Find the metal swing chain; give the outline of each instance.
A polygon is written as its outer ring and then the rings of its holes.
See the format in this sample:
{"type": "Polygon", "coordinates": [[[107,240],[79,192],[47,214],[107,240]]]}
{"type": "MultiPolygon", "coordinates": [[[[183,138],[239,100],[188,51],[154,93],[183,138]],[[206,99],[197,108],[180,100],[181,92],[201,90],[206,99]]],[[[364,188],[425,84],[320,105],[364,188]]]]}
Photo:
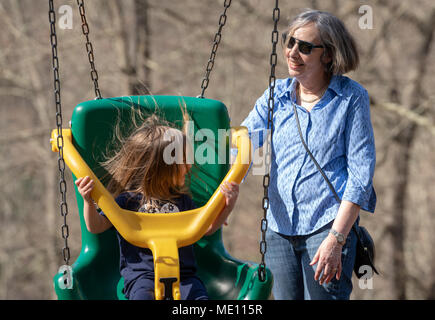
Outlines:
{"type": "Polygon", "coordinates": [[[227,18],[226,12],[228,8],[229,8],[231,4],[231,0],[225,0],[224,3],[224,10],[219,19],[219,27],[217,32],[215,35],[212,49],[206,68],[206,72],[205,76],[202,81],[201,86],[202,91],[200,95],[199,94],[199,98],[204,98],[204,94],[206,89],[207,89],[209,82],[209,77],[214,65],[215,60],[218,47],[221,40],[222,34],[222,30],[226,22],[227,18]]]}
{"type": "Polygon", "coordinates": [[[53,0],[49,0],[49,12],[50,34],[50,39],[52,51],[52,64],[54,76],[54,92],[56,111],[57,138],[58,158],[58,167],[60,175],[59,185],[61,196],[60,212],[63,219],[63,224],[61,227],[62,238],[64,239],[64,247],[62,250],[63,258],[66,265],[68,265],[70,258],[70,250],[68,246],[69,228],[67,222],[68,209],[66,195],[67,188],[65,178],[65,163],[63,155],[63,151],[64,141],[62,133],[62,121],[61,98],[61,88],[59,74],[59,64],[57,48],[56,19],[53,0]]]}
{"type": "Polygon", "coordinates": [[[77,0],[77,2],[82,23],[82,31],[86,39],[86,44],[85,44],[89,62],[91,67],[91,78],[94,84],[94,88],[96,97],[96,99],[102,99],[101,93],[99,88],[98,79],[98,73],[95,66],[95,60],[92,43],[90,42],[89,33],[89,26],[87,22],[84,3],[84,0],[77,0]]]}
{"type": "Polygon", "coordinates": [[[261,221],[261,229],[262,237],[260,244],[261,261],[259,265],[259,280],[263,283],[266,279],[266,271],[265,256],[267,249],[266,238],[266,234],[268,222],[266,217],[270,202],[269,204],[268,190],[270,182],[271,147],[272,142],[273,126],[274,98],[275,81],[276,81],[275,73],[278,57],[277,58],[276,48],[279,37],[278,28],[278,24],[280,16],[280,11],[278,3],[278,0],[276,0],[275,9],[274,7],[273,14],[274,28],[272,34],[272,52],[270,56],[270,60],[271,70],[269,80],[268,118],[267,127],[270,137],[266,143],[265,159],[266,173],[263,178],[264,195],[262,203],[263,207],[263,217],[261,221]]]}

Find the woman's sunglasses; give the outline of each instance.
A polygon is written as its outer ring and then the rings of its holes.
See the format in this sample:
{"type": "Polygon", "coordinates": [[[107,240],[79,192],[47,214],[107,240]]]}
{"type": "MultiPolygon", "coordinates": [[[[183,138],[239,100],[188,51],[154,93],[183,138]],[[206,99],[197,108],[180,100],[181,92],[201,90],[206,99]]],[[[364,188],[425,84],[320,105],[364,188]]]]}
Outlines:
{"type": "MultiPolygon", "coordinates": [[[[315,45],[312,43],[300,40],[293,37],[290,37],[289,42],[288,40],[287,47],[288,49],[292,49],[296,43],[296,41],[298,45],[298,49],[302,54],[307,55],[311,54],[312,50],[315,48],[324,48],[324,46],[322,45],[315,45]]],[[[282,36],[282,40],[285,45],[286,41],[287,34],[283,33],[282,36]]]]}

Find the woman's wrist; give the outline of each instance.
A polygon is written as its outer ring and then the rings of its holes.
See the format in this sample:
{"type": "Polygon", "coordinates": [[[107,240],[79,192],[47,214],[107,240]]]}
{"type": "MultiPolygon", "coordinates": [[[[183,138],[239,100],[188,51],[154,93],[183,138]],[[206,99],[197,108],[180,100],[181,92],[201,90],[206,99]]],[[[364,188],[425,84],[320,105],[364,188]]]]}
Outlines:
{"type": "Polygon", "coordinates": [[[90,206],[94,206],[94,202],[92,198],[85,198],[83,199],[84,201],[84,205],[86,205],[90,207],[90,206]]]}
{"type": "Polygon", "coordinates": [[[356,204],[349,201],[343,200],[340,205],[337,215],[332,226],[332,229],[339,233],[344,235],[344,239],[346,239],[349,233],[359,214],[360,206],[356,204]]]}
{"type": "MultiPolygon", "coordinates": [[[[329,238],[331,242],[335,243],[338,246],[343,247],[346,242],[346,240],[342,241],[340,240],[342,239],[338,239],[335,235],[330,232],[329,233],[327,238],[329,238]]],[[[345,237],[344,239],[346,239],[345,237]]]]}

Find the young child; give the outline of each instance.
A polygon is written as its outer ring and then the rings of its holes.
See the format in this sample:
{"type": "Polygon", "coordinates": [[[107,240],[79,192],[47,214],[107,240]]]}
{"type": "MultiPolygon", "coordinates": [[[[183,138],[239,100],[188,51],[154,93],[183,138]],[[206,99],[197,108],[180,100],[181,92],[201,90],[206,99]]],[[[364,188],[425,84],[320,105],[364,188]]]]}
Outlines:
{"type": "MultiPolygon", "coordinates": [[[[181,131],[164,124],[156,116],[151,116],[129,136],[115,155],[103,164],[112,178],[107,187],[114,197],[121,208],[133,211],[155,213],[167,213],[191,210],[197,208],[189,195],[185,179],[191,168],[186,162],[185,146],[187,142],[185,134],[181,131]],[[175,141],[182,142],[183,160],[176,163],[166,163],[164,156],[165,148],[175,141]]],[[[128,300],[154,300],[154,269],[152,253],[150,249],[137,247],[129,243],[117,232],[120,249],[120,272],[124,279],[124,294],[128,300]]],[[[182,300],[202,300],[209,299],[204,285],[196,275],[196,264],[192,245],[179,248],[180,274],[180,291],[182,300]]],[[[88,177],[83,177],[75,181],[79,191],[84,200],[84,217],[88,231],[92,233],[102,233],[113,226],[103,213],[98,213],[90,195],[95,183],[88,177]]],[[[220,188],[226,199],[226,205],[223,210],[207,232],[209,236],[222,226],[233,209],[238,196],[239,186],[235,183],[229,183],[220,188]]]]}

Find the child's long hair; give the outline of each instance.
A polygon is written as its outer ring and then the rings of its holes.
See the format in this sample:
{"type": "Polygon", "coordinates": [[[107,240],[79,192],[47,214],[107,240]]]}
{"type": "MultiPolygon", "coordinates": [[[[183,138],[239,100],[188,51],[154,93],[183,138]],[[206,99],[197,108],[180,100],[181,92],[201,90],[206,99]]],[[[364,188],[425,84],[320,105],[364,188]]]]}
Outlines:
{"type": "MultiPolygon", "coordinates": [[[[124,192],[131,192],[135,194],[142,194],[141,205],[148,204],[153,207],[158,206],[159,200],[171,201],[183,194],[189,194],[189,188],[185,185],[178,185],[179,178],[181,175],[181,161],[185,166],[186,158],[186,148],[187,140],[185,132],[176,129],[167,122],[163,120],[156,115],[151,115],[140,124],[136,126],[133,132],[126,138],[121,137],[117,133],[120,148],[114,155],[101,164],[107,171],[111,178],[107,186],[108,191],[115,197],[124,192]],[[182,148],[183,159],[178,159],[177,163],[167,163],[164,158],[164,153],[168,151],[167,147],[173,142],[182,144],[176,147],[182,148]]],[[[187,113],[183,113],[184,123],[186,122],[187,113]]]]}

